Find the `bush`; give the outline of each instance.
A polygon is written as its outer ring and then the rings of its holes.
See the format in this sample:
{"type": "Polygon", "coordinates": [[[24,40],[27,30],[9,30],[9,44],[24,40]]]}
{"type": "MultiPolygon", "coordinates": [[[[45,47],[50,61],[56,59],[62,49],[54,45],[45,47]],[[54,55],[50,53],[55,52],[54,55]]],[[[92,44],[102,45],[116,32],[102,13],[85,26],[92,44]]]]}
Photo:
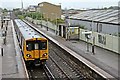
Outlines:
{"type": "Polygon", "coordinates": [[[28,14],[27,12],[25,16],[32,17],[30,18],[41,20],[41,16],[43,19],[43,14],[42,14],[38,12],[29,12],[28,14]]]}
{"type": "Polygon", "coordinates": [[[55,24],[56,24],[57,21],[57,24],[64,23],[66,22],[62,19],[56,19],[52,21],[51,22],[55,24]]]}
{"type": "Polygon", "coordinates": [[[25,17],[21,15],[18,15],[19,20],[20,19],[24,19],[25,17]]]}

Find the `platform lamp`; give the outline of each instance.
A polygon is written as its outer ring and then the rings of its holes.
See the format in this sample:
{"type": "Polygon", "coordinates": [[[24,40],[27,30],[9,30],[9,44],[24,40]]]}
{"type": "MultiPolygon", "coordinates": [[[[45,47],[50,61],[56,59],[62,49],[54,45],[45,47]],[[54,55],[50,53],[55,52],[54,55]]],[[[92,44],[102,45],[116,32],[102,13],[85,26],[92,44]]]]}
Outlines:
{"type": "Polygon", "coordinates": [[[57,34],[58,25],[57,18],[57,14],[55,14],[56,18],[56,27],[55,32],[56,30],[56,36],[57,34]]]}
{"type": "Polygon", "coordinates": [[[42,19],[43,13],[41,13],[41,29],[42,27],[42,19]]]}
{"type": "Polygon", "coordinates": [[[21,0],[21,6],[22,16],[23,14],[23,1],[21,0]]]}
{"type": "Polygon", "coordinates": [[[47,17],[47,21],[46,26],[48,32],[48,14],[46,14],[47,17]]]}
{"type": "Polygon", "coordinates": [[[84,34],[87,41],[86,51],[89,52],[89,41],[92,37],[92,32],[90,31],[86,31],[81,33],[84,34]]]}
{"type": "MultiPolygon", "coordinates": [[[[118,38],[118,52],[120,55],[120,26],[118,26],[118,36],[117,34],[118,38]]],[[[118,3],[118,22],[120,25],[120,0],[118,3]]]]}
{"type": "Polygon", "coordinates": [[[92,52],[94,56],[95,54],[94,50],[95,42],[95,37],[93,31],[94,33],[93,26],[93,21],[94,15],[93,13],[92,20],[91,26],[92,28],[92,52]]]}

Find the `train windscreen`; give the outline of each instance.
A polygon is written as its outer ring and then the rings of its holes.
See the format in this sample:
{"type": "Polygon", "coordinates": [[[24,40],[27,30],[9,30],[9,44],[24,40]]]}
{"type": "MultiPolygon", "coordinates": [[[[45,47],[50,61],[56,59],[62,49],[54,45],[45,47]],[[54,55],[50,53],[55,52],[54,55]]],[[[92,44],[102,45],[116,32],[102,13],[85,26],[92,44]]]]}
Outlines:
{"type": "Polygon", "coordinates": [[[35,50],[34,49],[34,42],[32,41],[27,41],[26,43],[26,47],[27,51],[35,50]]]}
{"type": "Polygon", "coordinates": [[[38,40],[40,41],[36,40],[38,41],[27,41],[26,43],[26,47],[27,51],[36,50],[46,50],[47,48],[47,41],[42,41],[38,40]]]}
{"type": "Polygon", "coordinates": [[[47,41],[41,41],[41,46],[40,44],[41,50],[43,50],[47,49],[47,41]]]}

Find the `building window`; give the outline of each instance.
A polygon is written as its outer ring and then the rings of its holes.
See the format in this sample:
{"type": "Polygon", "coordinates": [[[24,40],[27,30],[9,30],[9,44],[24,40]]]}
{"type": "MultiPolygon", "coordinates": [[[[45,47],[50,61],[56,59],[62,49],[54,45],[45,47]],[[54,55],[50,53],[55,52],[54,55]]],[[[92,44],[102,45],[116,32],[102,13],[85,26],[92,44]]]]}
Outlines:
{"type": "Polygon", "coordinates": [[[106,36],[98,34],[98,42],[102,44],[106,45],[106,36]]]}
{"type": "Polygon", "coordinates": [[[99,24],[99,32],[102,32],[102,24],[99,24]]]}
{"type": "Polygon", "coordinates": [[[73,27],[71,31],[72,33],[73,35],[75,31],[73,27]]]}
{"type": "Polygon", "coordinates": [[[97,24],[97,33],[98,31],[98,22],[97,24]]]}
{"type": "Polygon", "coordinates": [[[40,7],[44,6],[42,5],[44,4],[40,4],[40,7]]]}
{"type": "Polygon", "coordinates": [[[93,29],[92,24],[90,24],[90,31],[94,30],[93,29]]]}

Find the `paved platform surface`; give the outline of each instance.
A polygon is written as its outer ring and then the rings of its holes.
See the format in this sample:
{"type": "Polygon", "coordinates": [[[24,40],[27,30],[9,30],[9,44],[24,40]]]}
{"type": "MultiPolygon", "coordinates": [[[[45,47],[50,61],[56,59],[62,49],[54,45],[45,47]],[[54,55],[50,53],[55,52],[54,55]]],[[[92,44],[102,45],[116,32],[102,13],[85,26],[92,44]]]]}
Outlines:
{"type": "Polygon", "coordinates": [[[2,60],[1,60],[0,61],[2,61],[2,66],[1,65],[2,69],[2,77],[3,79],[6,78],[10,78],[8,79],[15,78],[25,78],[25,74],[24,71],[23,66],[19,67],[19,65],[23,65],[21,63],[23,62],[19,61],[16,60],[18,60],[17,57],[18,59],[18,54],[16,54],[16,52],[13,38],[13,34],[11,22],[9,20],[7,33],[6,40],[6,45],[2,45],[2,47],[4,51],[3,56],[0,55],[0,59],[2,58],[2,60]]]}
{"type": "Polygon", "coordinates": [[[107,72],[116,77],[118,77],[118,74],[120,78],[120,71],[119,66],[120,68],[120,62],[119,64],[120,60],[120,55],[118,55],[118,54],[102,48],[98,47],[95,46],[95,54],[94,56],[91,52],[91,46],[90,48],[90,52],[87,52],[86,49],[86,43],[83,41],[70,40],[69,42],[67,39],[67,41],[63,38],[59,36],[56,36],[54,32],[49,30],[48,32],[44,26],[42,29],[40,25],[33,25],[43,32],[49,36],[60,42],[62,42],[60,43],[66,46],[74,51],[85,58],[90,61],[94,64],[98,66],[107,72]]]}

